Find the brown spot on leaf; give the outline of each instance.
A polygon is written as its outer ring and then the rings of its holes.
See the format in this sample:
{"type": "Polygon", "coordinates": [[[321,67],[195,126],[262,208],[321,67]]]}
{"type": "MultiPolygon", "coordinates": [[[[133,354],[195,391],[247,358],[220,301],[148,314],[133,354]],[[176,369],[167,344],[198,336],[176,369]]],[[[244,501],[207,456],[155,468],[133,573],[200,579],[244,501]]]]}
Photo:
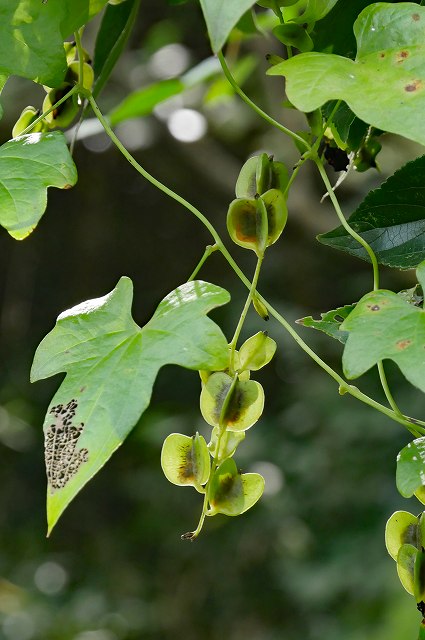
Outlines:
{"type": "Polygon", "coordinates": [[[67,184],[62,188],[65,189],[71,189],[73,185],[69,184],[67,184]]]}
{"type": "Polygon", "coordinates": [[[410,83],[406,85],[405,86],[404,88],[406,92],[414,92],[419,89],[422,88],[422,84],[423,84],[421,80],[415,80],[410,83]]]}
{"type": "Polygon", "coordinates": [[[379,55],[379,56],[381,59],[385,58],[386,55],[385,52],[381,52],[379,55]]]}
{"type": "Polygon", "coordinates": [[[412,19],[415,21],[419,21],[420,19],[420,15],[418,13],[414,13],[413,15],[412,13],[412,19]]]}
{"type": "Polygon", "coordinates": [[[403,350],[407,348],[411,343],[411,340],[407,339],[403,340],[401,340],[396,343],[396,345],[399,350],[403,350]]]}
{"type": "Polygon", "coordinates": [[[380,310],[380,306],[376,304],[374,305],[367,305],[367,309],[368,308],[372,311],[378,311],[380,310]]]}
{"type": "Polygon", "coordinates": [[[397,63],[401,63],[410,56],[409,52],[405,50],[403,50],[401,51],[396,53],[396,61],[397,63]]]}

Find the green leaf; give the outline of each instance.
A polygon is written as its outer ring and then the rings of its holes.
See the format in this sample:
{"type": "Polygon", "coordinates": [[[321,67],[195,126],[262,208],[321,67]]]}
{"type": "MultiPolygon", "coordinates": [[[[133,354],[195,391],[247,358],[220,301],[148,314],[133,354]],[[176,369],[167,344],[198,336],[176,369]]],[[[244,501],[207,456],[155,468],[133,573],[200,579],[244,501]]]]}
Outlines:
{"type": "MultiPolygon", "coordinates": [[[[341,329],[349,332],[342,359],[344,374],[351,379],[360,376],[382,359],[391,359],[396,363],[409,382],[425,392],[425,360],[424,355],[425,333],[425,311],[410,304],[397,294],[387,290],[379,290],[367,294],[357,303],[356,307],[342,324],[341,329]]],[[[421,285],[425,285],[424,262],[417,269],[417,276],[421,285]]]]}
{"type": "Polygon", "coordinates": [[[122,443],[149,404],[154,382],[160,368],[169,363],[193,369],[225,368],[228,360],[228,347],[226,339],[217,325],[204,315],[214,308],[228,302],[230,297],[224,289],[201,281],[190,282],[171,292],[159,305],[151,320],[142,328],[138,327],[131,317],[132,285],[130,278],[122,278],[115,289],[104,297],[85,302],[61,314],[54,329],[43,339],[36,352],[31,373],[32,382],[63,372],[68,373],[52,401],[44,424],[48,481],[47,507],[49,533],[69,503],[122,443]]]}
{"type": "Polygon", "coordinates": [[[96,39],[93,66],[96,80],[93,92],[94,97],[98,96],[105,83],[109,77],[127,42],[133,27],[137,14],[140,3],[140,0],[128,0],[125,2],[114,6],[110,4],[106,7],[96,39]]]}
{"type": "Polygon", "coordinates": [[[283,43],[283,44],[295,47],[302,52],[311,51],[313,48],[313,42],[310,36],[307,32],[301,25],[294,23],[287,23],[276,26],[273,30],[273,33],[277,39],[283,43]]]}
{"type": "Polygon", "coordinates": [[[41,218],[46,208],[47,200],[47,188],[51,186],[64,189],[69,188],[77,182],[77,171],[68,149],[64,135],[60,131],[50,133],[36,133],[23,136],[13,139],[0,147],[0,224],[5,227],[11,236],[18,240],[22,240],[32,232],[41,218]]]}
{"type": "MultiPolygon", "coordinates": [[[[6,75],[0,74],[0,95],[3,90],[6,83],[8,79],[8,75],[6,75]]],[[[3,109],[1,103],[0,106],[0,121],[3,115],[3,109]]]]}
{"type": "MultiPolygon", "coordinates": [[[[415,268],[425,257],[425,155],[408,163],[382,184],[380,188],[370,192],[348,220],[350,226],[370,244],[379,262],[388,266],[403,269],[415,268]]],[[[370,259],[362,247],[341,226],[329,232],[318,236],[319,242],[368,261],[370,259]]]]}
{"type": "Polygon", "coordinates": [[[300,110],[310,112],[332,99],[343,99],[359,118],[382,130],[399,134],[425,145],[425,129],[419,126],[425,107],[425,42],[423,36],[423,25],[425,21],[425,9],[413,3],[404,2],[398,4],[378,3],[368,6],[359,16],[354,26],[358,49],[355,61],[332,54],[312,53],[301,54],[279,64],[267,71],[271,75],[284,75],[286,79],[286,91],[288,99],[300,110]]]}
{"type": "Polygon", "coordinates": [[[401,582],[406,591],[413,596],[415,589],[414,572],[416,560],[418,552],[417,548],[410,544],[404,544],[400,549],[397,558],[397,571],[401,582]]]}
{"type": "Polygon", "coordinates": [[[261,415],[264,407],[264,392],[262,386],[257,382],[249,380],[245,381],[238,380],[232,390],[233,379],[225,373],[218,372],[211,375],[202,389],[200,403],[201,412],[206,422],[212,426],[226,427],[229,431],[245,431],[256,423],[261,415]],[[230,399],[227,397],[231,391],[230,399]]]}
{"type": "Polygon", "coordinates": [[[296,321],[297,323],[310,328],[316,329],[323,332],[329,336],[345,344],[348,337],[348,332],[340,331],[340,326],[357,305],[353,304],[349,304],[321,314],[321,320],[314,320],[311,316],[305,317],[296,321]]]}
{"type": "Polygon", "coordinates": [[[358,16],[364,8],[374,3],[374,0],[355,0],[355,2],[347,2],[342,0],[336,4],[324,19],[316,23],[311,34],[314,42],[314,50],[321,52],[332,53],[351,58],[355,58],[356,52],[356,42],[353,30],[353,24],[358,16]]]}
{"type": "Polygon", "coordinates": [[[108,116],[113,127],[119,123],[127,119],[149,115],[153,110],[156,105],[184,91],[200,84],[209,79],[220,71],[220,65],[216,58],[210,57],[200,63],[188,71],[180,78],[167,79],[152,84],[130,94],[116,107],[112,111],[108,116]]]}
{"type": "Polygon", "coordinates": [[[264,479],[260,474],[254,473],[240,474],[237,469],[236,464],[233,458],[227,458],[216,470],[212,478],[209,493],[209,500],[212,512],[208,515],[213,515],[220,513],[230,516],[236,516],[243,513],[253,506],[260,498],[264,490],[264,479]]]}
{"type": "Polygon", "coordinates": [[[245,12],[255,4],[255,0],[200,0],[201,5],[209,35],[213,52],[216,53],[223,47],[231,31],[245,12]]]}
{"type": "Polygon", "coordinates": [[[165,440],[162,448],[161,457],[161,464],[164,474],[171,483],[181,486],[194,486],[199,492],[203,485],[207,483],[210,473],[211,465],[209,451],[205,439],[197,433],[195,436],[191,437],[184,435],[175,433],[169,435],[165,440]]]}
{"type": "Polygon", "coordinates": [[[245,431],[234,432],[226,430],[223,434],[219,427],[214,427],[211,436],[211,440],[208,446],[211,456],[215,458],[219,462],[233,456],[239,444],[245,439],[246,435],[245,431]],[[217,445],[219,442],[219,447],[217,451],[217,445]]]}
{"type": "Polygon", "coordinates": [[[67,69],[63,40],[88,21],[105,5],[107,0],[49,0],[45,2],[38,0],[0,0],[1,29],[0,48],[0,74],[19,75],[54,88],[62,83],[67,69]]]}
{"type": "Polygon", "coordinates": [[[402,496],[408,498],[414,495],[416,491],[425,485],[425,436],[415,440],[402,449],[397,458],[396,482],[397,488],[402,496]]]}
{"type": "Polygon", "coordinates": [[[405,544],[409,544],[418,548],[418,518],[409,512],[403,511],[396,511],[387,521],[385,533],[385,541],[388,552],[393,559],[397,561],[397,557],[401,546],[405,544]]]}

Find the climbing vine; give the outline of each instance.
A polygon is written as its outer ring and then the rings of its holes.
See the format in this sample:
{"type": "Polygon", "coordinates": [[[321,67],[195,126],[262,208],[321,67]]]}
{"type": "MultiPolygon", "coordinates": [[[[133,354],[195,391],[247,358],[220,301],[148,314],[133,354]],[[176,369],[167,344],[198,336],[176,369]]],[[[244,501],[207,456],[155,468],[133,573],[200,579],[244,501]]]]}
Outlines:
{"type": "MultiPolygon", "coordinates": [[[[0,223],[14,240],[22,240],[34,231],[45,210],[49,186],[67,190],[77,183],[77,169],[71,156],[84,118],[94,117],[120,153],[142,177],[178,203],[210,232],[211,241],[189,279],[164,297],[150,321],[141,328],[131,317],[132,282],[123,276],[112,292],[64,311],[36,351],[31,372],[32,382],[65,372],[65,378],[51,402],[44,423],[47,478],[47,514],[49,534],[68,505],[123,442],[149,404],[158,369],[170,363],[200,372],[200,413],[212,430],[208,444],[202,435],[169,434],[164,442],[160,461],[166,478],[175,485],[191,486],[201,494],[199,523],[181,538],[193,541],[200,533],[206,519],[219,513],[234,517],[252,508],[265,490],[262,475],[238,470],[236,450],[262,415],[266,395],[260,383],[251,378],[271,361],[277,348],[272,335],[282,330],[335,382],[341,395],[348,394],[406,428],[414,439],[398,454],[396,483],[401,495],[425,502],[425,420],[404,414],[386,378],[384,362],[391,359],[410,383],[425,393],[425,312],[422,305],[425,286],[425,159],[421,156],[398,169],[381,187],[365,195],[363,202],[347,218],[338,199],[338,187],[349,171],[374,171],[387,132],[425,144],[422,116],[425,108],[425,9],[420,2],[360,2],[349,10],[343,0],[199,0],[212,48],[222,75],[233,92],[282,136],[282,144],[295,144],[300,159],[292,169],[265,152],[248,158],[241,168],[226,217],[229,239],[256,255],[252,275],[245,275],[204,213],[149,173],[129,152],[113,130],[120,121],[149,113],[155,106],[197,82],[209,82],[210,68],[171,82],[163,81],[128,96],[105,115],[98,99],[136,24],[141,0],[0,0],[2,19],[0,46],[0,91],[13,74],[43,85],[46,94],[41,104],[27,106],[17,118],[9,141],[0,147],[0,223]],[[357,303],[323,312],[320,319],[304,318],[297,321],[343,343],[342,376],[324,361],[259,291],[258,283],[269,245],[285,242],[288,193],[297,187],[297,176],[307,162],[313,164],[336,214],[337,226],[317,237],[319,242],[371,263],[371,287],[357,303]],[[238,60],[225,54],[228,41],[264,36],[280,46],[280,55],[270,52],[268,75],[284,77],[281,119],[276,120],[245,94],[238,80],[238,60]],[[219,252],[247,289],[246,299],[230,342],[207,313],[231,300],[225,288],[197,279],[205,262],[213,252],[219,252]],[[408,291],[394,292],[380,289],[380,266],[416,270],[417,285],[408,291]],[[350,382],[368,371],[376,366],[387,403],[382,404],[350,382]],[[85,49],[84,25],[102,11],[93,52],[85,49]],[[251,306],[258,314],[258,332],[240,344],[241,330],[251,306]],[[286,124],[286,109],[295,109],[306,115],[304,131],[292,131],[286,124]],[[265,332],[263,321],[275,320],[265,332]]],[[[387,521],[386,542],[404,588],[414,596],[419,610],[425,616],[425,538],[423,518],[400,510],[387,521]]],[[[420,637],[425,637],[425,622],[421,622],[420,637]]]]}

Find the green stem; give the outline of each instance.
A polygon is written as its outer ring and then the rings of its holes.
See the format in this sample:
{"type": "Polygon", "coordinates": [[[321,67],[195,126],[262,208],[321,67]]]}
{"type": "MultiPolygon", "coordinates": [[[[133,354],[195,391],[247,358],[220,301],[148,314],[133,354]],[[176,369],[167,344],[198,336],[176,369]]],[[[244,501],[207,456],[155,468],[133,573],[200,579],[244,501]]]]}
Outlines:
{"type": "Polygon", "coordinates": [[[192,273],[188,279],[187,282],[193,281],[203,265],[212,253],[216,251],[219,248],[217,244],[213,244],[215,245],[208,245],[205,250],[203,255],[192,273]]]}
{"type": "Polygon", "coordinates": [[[337,100],[335,105],[330,115],[324,124],[322,130],[321,135],[318,137],[313,146],[313,150],[317,153],[318,150],[323,138],[325,132],[332,122],[334,116],[341,103],[341,100],[337,100]]]}
{"type": "Polygon", "coordinates": [[[201,515],[197,527],[194,531],[188,532],[180,536],[183,541],[184,540],[194,541],[197,538],[203,527],[203,526],[207,512],[208,504],[208,492],[206,487],[204,497],[201,515]]]}
{"type": "Polygon", "coordinates": [[[254,296],[255,295],[262,264],[264,257],[264,253],[258,257],[256,267],[247,298],[232,339],[229,345],[230,349],[230,357],[229,368],[232,373],[234,370],[234,360],[236,347],[241,331],[254,296]]]}
{"type": "MultiPolygon", "coordinates": [[[[179,203],[198,218],[211,234],[220,251],[230,266],[245,286],[250,289],[252,284],[239,267],[225,246],[221,238],[213,226],[208,220],[197,208],[153,177],[135,160],[116,136],[91,95],[87,95],[89,102],[107,134],[131,165],[146,179],[164,193],[179,203]]],[[[391,410],[370,398],[355,387],[351,386],[317,355],[302,339],[287,321],[261,296],[257,293],[258,297],[268,310],[291,336],[304,352],[308,355],[342,387],[346,392],[405,426],[413,433],[412,426],[425,427],[425,422],[414,419],[410,419],[406,416],[400,416],[391,410]]],[[[425,434],[425,429],[417,432],[425,434]]]]}
{"type": "MultiPolygon", "coordinates": [[[[345,218],[340,206],[338,199],[333,191],[322,163],[318,157],[315,161],[321,175],[333,204],[336,212],[341,223],[347,231],[354,239],[360,243],[367,252],[371,260],[373,271],[373,291],[379,290],[379,268],[376,256],[373,250],[370,246],[360,235],[355,232],[345,218]]],[[[396,403],[389,388],[382,361],[378,361],[378,371],[381,384],[383,390],[390,406],[396,415],[402,418],[403,414],[396,403]]]]}
{"type": "Polygon", "coordinates": [[[304,146],[307,151],[310,151],[311,147],[303,138],[280,123],[274,119],[254,103],[243,91],[239,86],[233,77],[226,63],[223,53],[220,50],[217,54],[225,76],[235,91],[242,99],[248,105],[262,118],[274,127],[278,129],[283,133],[291,138],[300,145],[304,146]]]}
{"type": "Polygon", "coordinates": [[[354,239],[364,248],[368,255],[372,264],[373,272],[373,291],[377,290],[379,287],[379,269],[377,260],[375,254],[370,246],[358,233],[353,230],[347,221],[342,211],[337,198],[334,192],[321,160],[317,157],[313,159],[317,166],[327,191],[341,224],[350,236],[354,239]]]}

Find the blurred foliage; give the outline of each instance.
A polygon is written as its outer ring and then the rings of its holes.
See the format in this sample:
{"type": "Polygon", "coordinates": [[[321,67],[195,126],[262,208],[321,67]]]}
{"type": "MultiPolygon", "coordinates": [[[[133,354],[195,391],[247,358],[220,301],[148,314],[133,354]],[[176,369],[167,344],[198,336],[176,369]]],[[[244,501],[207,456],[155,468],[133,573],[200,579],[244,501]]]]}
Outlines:
{"type": "MultiPolygon", "coordinates": [[[[403,501],[394,488],[395,455],[409,438],[397,425],[346,396],[339,398],[336,387],[271,321],[267,327],[279,350],[269,369],[259,375],[267,399],[264,417],[240,448],[242,470],[261,472],[269,491],[253,510],[240,518],[214,517],[195,544],[182,543],[179,536],[197,523],[199,502],[193,489],[180,490],[167,482],[160,469],[160,445],[169,432],[206,433],[198,409],[199,380],[196,373],[169,367],[163,370],[155,387],[152,405],[121,450],[72,504],[51,539],[45,540],[43,444],[41,426],[48,399],[60,380],[29,385],[28,374],[35,346],[53,325],[60,310],[109,291],[124,273],[135,283],[134,317],[142,325],[166,293],[186,280],[210,239],[196,220],[141,179],[98,132],[86,132],[74,153],[79,172],[79,184],[66,194],[51,192],[47,213],[32,236],[19,244],[4,233],[0,234],[1,284],[0,345],[3,365],[0,375],[0,634],[2,640],[162,640],[167,638],[250,640],[396,640],[414,637],[417,623],[409,596],[401,594],[394,566],[384,547],[384,522],[395,508],[419,511],[418,503],[403,501]]],[[[217,91],[217,76],[178,95],[147,116],[123,122],[116,131],[148,170],[194,202],[225,234],[225,217],[240,167],[249,154],[265,150],[291,166],[298,156],[288,141],[269,129],[226,88],[221,99],[202,104],[204,96],[217,91]],[[179,108],[194,111],[203,117],[209,132],[189,144],[173,137],[170,120],[179,108]]],[[[269,250],[259,288],[292,320],[354,302],[372,286],[369,266],[316,243],[314,236],[336,225],[316,178],[307,166],[291,198],[289,220],[282,239],[269,250]]],[[[104,111],[112,110],[128,93],[181,74],[211,55],[198,4],[146,0],[128,47],[101,98],[104,111]]],[[[414,144],[387,136],[381,158],[382,173],[353,174],[339,190],[344,209],[351,213],[365,192],[418,152],[414,144]]],[[[282,117],[281,82],[264,76],[271,40],[256,39],[231,45],[261,61],[246,78],[245,90],[277,117],[282,117]]],[[[232,294],[232,304],[212,315],[231,336],[246,293],[216,253],[203,268],[201,277],[227,287],[232,294]]],[[[37,86],[13,78],[3,91],[5,114],[0,131],[2,141],[9,139],[12,126],[32,92],[39,97],[37,86]]],[[[410,414],[420,414],[421,400],[393,366],[388,373],[401,406],[410,414]]],[[[299,328],[327,359],[339,367],[341,346],[325,336],[299,328]]],[[[414,273],[383,272],[383,285],[399,289],[413,285],[414,273]]],[[[254,313],[250,315],[242,339],[266,327],[254,313]]],[[[248,273],[254,268],[253,258],[237,248],[234,252],[248,273]]],[[[366,375],[366,384],[381,399],[375,374],[366,375]]],[[[304,126],[290,110],[284,114],[295,128],[304,126]]],[[[94,30],[86,30],[87,48],[91,48],[94,30]]]]}

